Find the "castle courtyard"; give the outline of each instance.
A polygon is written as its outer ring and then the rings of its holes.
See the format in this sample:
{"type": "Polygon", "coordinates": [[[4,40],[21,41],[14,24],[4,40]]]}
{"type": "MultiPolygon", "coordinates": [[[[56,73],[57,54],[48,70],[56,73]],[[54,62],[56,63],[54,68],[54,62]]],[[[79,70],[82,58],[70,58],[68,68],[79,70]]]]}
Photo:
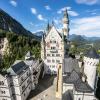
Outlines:
{"type": "Polygon", "coordinates": [[[27,100],[60,100],[55,97],[56,91],[56,76],[45,75],[44,78],[39,80],[39,83],[35,90],[31,91],[31,92],[27,100]]]}

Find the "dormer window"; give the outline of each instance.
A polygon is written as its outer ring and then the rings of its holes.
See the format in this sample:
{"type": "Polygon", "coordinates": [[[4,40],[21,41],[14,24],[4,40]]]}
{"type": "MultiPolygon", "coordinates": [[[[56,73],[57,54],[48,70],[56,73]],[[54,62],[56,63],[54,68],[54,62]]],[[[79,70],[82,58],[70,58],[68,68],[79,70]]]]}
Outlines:
{"type": "Polygon", "coordinates": [[[22,76],[21,79],[22,82],[24,80],[22,76]]]}
{"type": "Polygon", "coordinates": [[[27,76],[29,76],[29,73],[27,71],[27,76]]]}

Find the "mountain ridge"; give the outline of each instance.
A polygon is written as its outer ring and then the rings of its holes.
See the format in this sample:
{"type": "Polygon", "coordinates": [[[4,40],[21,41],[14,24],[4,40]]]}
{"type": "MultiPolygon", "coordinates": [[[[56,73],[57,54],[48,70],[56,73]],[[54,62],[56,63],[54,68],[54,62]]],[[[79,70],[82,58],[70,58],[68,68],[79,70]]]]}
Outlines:
{"type": "Polygon", "coordinates": [[[0,29],[11,32],[15,33],[19,35],[23,35],[31,37],[37,40],[40,39],[39,37],[34,34],[31,33],[31,32],[24,28],[22,24],[19,23],[21,22],[19,22],[8,14],[8,12],[7,14],[4,10],[0,9],[0,29]]]}

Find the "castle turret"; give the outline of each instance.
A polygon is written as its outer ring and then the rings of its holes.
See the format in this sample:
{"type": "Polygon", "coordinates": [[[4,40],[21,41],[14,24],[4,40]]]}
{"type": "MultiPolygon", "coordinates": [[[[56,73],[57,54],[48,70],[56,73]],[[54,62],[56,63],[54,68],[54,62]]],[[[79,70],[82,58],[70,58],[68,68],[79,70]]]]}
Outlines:
{"type": "Polygon", "coordinates": [[[89,85],[90,85],[93,90],[94,88],[94,87],[96,83],[97,79],[96,81],[96,73],[97,65],[99,62],[99,57],[96,52],[94,48],[90,48],[92,49],[84,56],[84,72],[87,77],[87,81],[89,85]]]}
{"type": "Polygon", "coordinates": [[[68,16],[67,9],[64,11],[64,15],[62,20],[63,26],[63,30],[65,38],[67,36],[68,38],[69,32],[69,20],[68,16]]]}

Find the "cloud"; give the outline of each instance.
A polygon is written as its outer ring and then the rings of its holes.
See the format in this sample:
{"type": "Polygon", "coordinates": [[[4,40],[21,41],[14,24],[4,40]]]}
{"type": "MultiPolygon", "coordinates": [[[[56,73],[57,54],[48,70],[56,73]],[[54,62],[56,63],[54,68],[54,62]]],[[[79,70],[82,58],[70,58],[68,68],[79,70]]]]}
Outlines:
{"type": "Polygon", "coordinates": [[[73,11],[68,11],[68,14],[71,16],[78,16],[79,14],[77,12],[73,11]]]}
{"type": "Polygon", "coordinates": [[[90,10],[86,10],[86,13],[90,13],[92,15],[98,15],[100,11],[100,9],[94,9],[90,10]]]}
{"type": "MultiPolygon", "coordinates": [[[[37,10],[35,8],[31,8],[31,10],[32,14],[36,15],[37,18],[42,21],[46,21],[46,19],[40,14],[38,14],[37,10]]],[[[30,25],[33,25],[32,21],[31,23],[30,21],[30,25]]]]}
{"type": "Polygon", "coordinates": [[[65,7],[60,9],[56,12],[59,14],[60,14],[65,10],[67,9],[68,10],[68,14],[71,16],[78,16],[79,14],[75,11],[73,11],[71,7],[65,7]]]}
{"type": "Polygon", "coordinates": [[[82,4],[92,5],[95,4],[100,3],[100,1],[98,0],[76,0],[77,3],[82,4]]]}
{"type": "Polygon", "coordinates": [[[35,8],[31,8],[32,15],[33,14],[37,15],[35,14],[37,14],[37,10],[35,8]]]}
{"type": "Polygon", "coordinates": [[[75,19],[71,21],[71,28],[70,33],[72,34],[85,35],[90,37],[93,36],[100,36],[100,22],[99,24],[100,20],[100,16],[94,16],[92,17],[88,17],[75,19]]]}
{"type": "Polygon", "coordinates": [[[28,23],[32,26],[34,26],[34,23],[32,22],[28,23]]]}
{"type": "Polygon", "coordinates": [[[10,4],[15,7],[17,6],[17,2],[14,0],[10,0],[10,4]]]}
{"type": "Polygon", "coordinates": [[[47,10],[51,10],[50,6],[48,5],[46,5],[45,8],[47,10]]]}
{"type": "Polygon", "coordinates": [[[44,19],[43,17],[40,13],[37,17],[38,19],[42,21],[46,21],[45,17],[44,19]]]}

